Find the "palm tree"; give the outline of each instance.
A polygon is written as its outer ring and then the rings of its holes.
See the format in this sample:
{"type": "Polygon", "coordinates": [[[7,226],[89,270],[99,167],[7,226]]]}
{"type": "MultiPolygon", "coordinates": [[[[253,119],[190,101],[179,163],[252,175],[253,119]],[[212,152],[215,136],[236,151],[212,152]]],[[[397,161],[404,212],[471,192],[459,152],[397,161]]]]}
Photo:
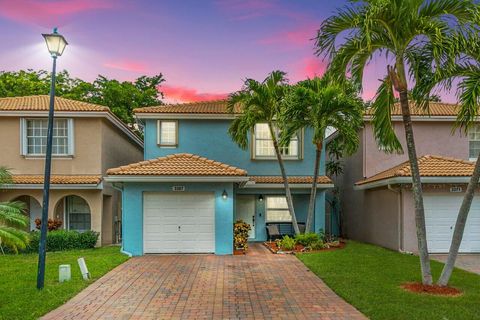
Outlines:
{"type": "MultiPolygon", "coordinates": [[[[460,107],[454,129],[460,128],[468,135],[469,128],[477,123],[480,105],[480,37],[475,29],[451,37],[450,45],[452,51],[456,53],[454,57],[446,57],[445,62],[435,73],[431,73],[429,78],[423,82],[424,87],[420,87],[419,94],[428,95],[436,85],[448,90],[451,89],[453,80],[459,80],[457,95],[460,107]]],[[[440,277],[437,284],[441,286],[447,286],[455,265],[456,260],[463,237],[466,221],[468,217],[475,190],[478,185],[480,177],[480,154],[479,154],[458,214],[453,235],[448,257],[440,277]]],[[[428,60],[429,54],[427,54],[427,63],[432,62],[428,60]]]]}
{"type": "Polygon", "coordinates": [[[412,173],[416,228],[423,284],[432,285],[432,278],[426,238],[425,218],[422,191],[408,98],[409,80],[416,82],[422,76],[416,58],[416,50],[427,43],[436,49],[432,51],[435,58],[445,50],[443,44],[453,32],[471,19],[476,6],[472,0],[443,0],[439,1],[419,0],[365,0],[351,3],[323,22],[316,37],[317,54],[332,58],[328,69],[334,74],[341,75],[350,74],[353,80],[361,84],[365,67],[371,59],[378,59],[382,54],[391,65],[387,66],[386,75],[379,86],[375,100],[372,104],[374,134],[377,141],[386,152],[402,151],[402,149],[393,129],[391,121],[391,112],[394,102],[394,90],[399,94],[408,155],[412,173]],[[341,43],[337,49],[335,43],[341,43]]]}
{"type": "Polygon", "coordinates": [[[288,87],[288,83],[285,72],[279,71],[274,71],[269,74],[265,80],[261,82],[251,79],[245,80],[243,89],[234,93],[229,96],[228,105],[229,112],[234,113],[237,107],[241,109],[241,114],[234,119],[228,131],[233,140],[243,149],[248,149],[248,139],[249,133],[253,131],[256,125],[260,123],[266,123],[269,129],[274,149],[279,165],[285,189],[288,208],[292,218],[292,224],[296,234],[300,233],[293,205],[292,197],[278,140],[277,125],[276,123],[280,113],[280,109],[288,87]]]}
{"type": "Polygon", "coordinates": [[[317,180],[319,173],[319,168],[323,147],[323,143],[328,127],[336,130],[337,139],[342,142],[342,146],[347,154],[352,154],[357,148],[359,143],[358,130],[362,124],[363,108],[363,102],[358,95],[358,91],[349,81],[342,84],[334,83],[326,76],[322,78],[315,77],[298,83],[288,95],[281,113],[280,122],[282,126],[281,137],[281,145],[288,145],[290,138],[303,128],[311,128],[313,132],[312,142],[316,149],[313,179],[307,216],[305,232],[310,232],[312,228],[317,187],[317,180]]]}
{"type": "MultiPolygon", "coordinates": [[[[17,253],[19,249],[24,249],[29,240],[28,232],[21,230],[27,226],[28,222],[28,218],[23,213],[25,209],[24,203],[20,202],[0,202],[0,245],[5,245],[17,253]]],[[[4,167],[0,167],[0,185],[11,183],[11,176],[8,170],[4,167]]]]}

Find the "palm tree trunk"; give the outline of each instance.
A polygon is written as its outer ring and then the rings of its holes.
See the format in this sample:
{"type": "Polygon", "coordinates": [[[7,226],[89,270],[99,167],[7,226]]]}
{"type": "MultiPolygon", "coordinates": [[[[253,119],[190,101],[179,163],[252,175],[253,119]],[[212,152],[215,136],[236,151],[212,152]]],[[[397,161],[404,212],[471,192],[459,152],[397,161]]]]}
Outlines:
{"type": "Polygon", "coordinates": [[[475,190],[479,182],[480,174],[480,154],[479,154],[470,180],[457,218],[448,257],[440,277],[437,284],[441,286],[447,286],[452,273],[459,250],[463,236],[466,223],[474,195],[475,190]]]}
{"type": "MultiPolygon", "coordinates": [[[[310,197],[306,223],[305,233],[312,231],[312,225],[314,214],[315,203],[317,190],[317,180],[319,173],[319,167],[321,156],[323,145],[322,141],[316,144],[316,152],[314,168],[314,172],[311,192],[310,197]]],[[[316,231],[318,230],[313,230],[316,231]]]]}
{"type": "Polygon", "coordinates": [[[293,201],[286,173],[284,166],[283,158],[282,158],[276,135],[275,135],[272,124],[269,122],[269,128],[273,143],[277,159],[279,164],[282,177],[283,178],[286,195],[287,205],[292,218],[292,224],[295,234],[300,234],[300,233],[293,205],[293,201]]]}
{"type": "Polygon", "coordinates": [[[405,132],[407,148],[412,175],[413,185],[412,184],[415,209],[416,230],[421,267],[422,277],[422,283],[426,285],[431,285],[433,281],[431,272],[426,235],[425,217],[421,182],[417,158],[410,112],[408,98],[407,89],[399,91],[403,120],[405,132]]]}

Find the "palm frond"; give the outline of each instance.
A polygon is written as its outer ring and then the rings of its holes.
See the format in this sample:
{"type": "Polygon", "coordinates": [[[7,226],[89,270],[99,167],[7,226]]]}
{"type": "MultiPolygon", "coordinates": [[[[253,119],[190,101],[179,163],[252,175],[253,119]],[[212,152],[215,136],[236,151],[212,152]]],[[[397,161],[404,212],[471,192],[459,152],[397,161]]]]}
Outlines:
{"type": "Polygon", "coordinates": [[[29,219],[23,214],[25,211],[25,204],[21,202],[17,201],[18,202],[0,202],[0,223],[12,226],[25,227],[28,225],[29,219]]]}
{"type": "Polygon", "coordinates": [[[394,106],[394,97],[392,84],[390,78],[386,77],[382,82],[378,90],[374,101],[371,106],[373,113],[372,121],[374,137],[381,149],[388,153],[398,152],[399,153],[404,151],[395,133],[391,119],[391,111],[394,106]]]}
{"type": "Polygon", "coordinates": [[[29,242],[30,238],[28,233],[26,232],[12,227],[0,225],[0,236],[1,244],[11,248],[14,252],[18,253],[18,249],[24,249],[29,242]]]}
{"type": "Polygon", "coordinates": [[[4,166],[0,166],[0,186],[4,184],[8,184],[12,183],[12,177],[10,172],[8,168],[4,166]]]}

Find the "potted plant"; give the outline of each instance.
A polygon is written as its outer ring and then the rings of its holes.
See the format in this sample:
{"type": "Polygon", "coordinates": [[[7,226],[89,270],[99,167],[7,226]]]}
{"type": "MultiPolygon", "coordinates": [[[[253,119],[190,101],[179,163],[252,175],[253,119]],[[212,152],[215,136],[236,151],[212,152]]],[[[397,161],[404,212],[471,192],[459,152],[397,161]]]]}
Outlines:
{"type": "Polygon", "coordinates": [[[251,230],[251,226],[247,223],[246,223],[242,220],[237,220],[234,224],[234,254],[245,254],[248,248],[248,243],[249,231],[251,230]]]}

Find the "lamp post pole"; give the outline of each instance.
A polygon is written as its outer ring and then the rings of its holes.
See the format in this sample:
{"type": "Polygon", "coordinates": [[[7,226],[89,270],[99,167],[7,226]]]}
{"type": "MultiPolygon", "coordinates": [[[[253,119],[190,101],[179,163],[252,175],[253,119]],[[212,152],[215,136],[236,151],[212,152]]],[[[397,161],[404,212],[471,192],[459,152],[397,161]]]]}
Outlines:
{"type": "Polygon", "coordinates": [[[63,37],[57,33],[57,29],[55,28],[52,34],[43,34],[44,37],[53,60],[53,64],[51,78],[50,96],[48,118],[47,139],[46,143],[45,164],[42,213],[40,235],[37,283],[37,289],[41,289],[44,288],[46,256],[46,244],[48,221],[49,198],[50,192],[51,161],[52,155],[53,130],[54,122],[55,87],[56,77],[56,65],[57,57],[61,55],[67,43],[63,37]]]}

